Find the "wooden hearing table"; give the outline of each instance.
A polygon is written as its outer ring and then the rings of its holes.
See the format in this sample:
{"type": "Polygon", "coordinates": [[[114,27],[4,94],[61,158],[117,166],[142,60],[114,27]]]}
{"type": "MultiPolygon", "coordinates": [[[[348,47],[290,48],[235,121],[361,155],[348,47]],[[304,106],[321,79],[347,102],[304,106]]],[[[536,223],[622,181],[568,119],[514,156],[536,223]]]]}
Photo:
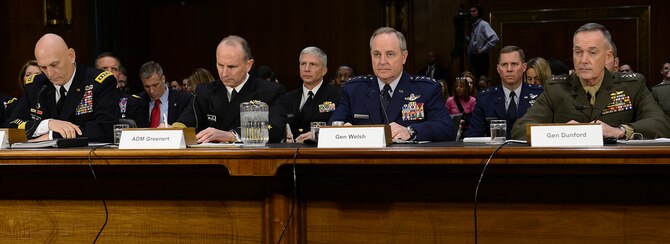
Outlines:
{"type": "MultiPolygon", "coordinates": [[[[479,243],[657,243],[670,241],[670,143],[638,146],[617,145],[598,148],[531,148],[525,145],[509,145],[500,150],[491,162],[482,182],[477,209],[479,243]]],[[[183,150],[120,150],[112,148],[96,149],[90,156],[109,210],[109,220],[99,243],[176,243],[276,243],[289,216],[293,201],[292,175],[294,148],[290,145],[271,145],[263,148],[191,148],[183,150]]],[[[495,150],[494,146],[446,142],[415,145],[395,145],[381,149],[320,149],[302,146],[298,148],[296,164],[298,202],[283,243],[474,243],[473,199],[475,187],[485,160],[495,150]]],[[[88,165],[89,148],[59,150],[0,150],[0,240],[6,242],[91,243],[104,221],[104,209],[88,165]]]]}

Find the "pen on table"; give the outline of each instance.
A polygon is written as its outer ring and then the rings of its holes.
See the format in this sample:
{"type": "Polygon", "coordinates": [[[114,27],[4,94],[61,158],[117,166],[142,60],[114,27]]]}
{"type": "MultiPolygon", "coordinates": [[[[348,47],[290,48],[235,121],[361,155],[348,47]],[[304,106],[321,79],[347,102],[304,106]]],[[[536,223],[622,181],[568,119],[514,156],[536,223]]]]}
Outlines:
{"type": "Polygon", "coordinates": [[[168,128],[168,124],[167,117],[166,113],[163,113],[163,120],[165,128],[168,128]]]}

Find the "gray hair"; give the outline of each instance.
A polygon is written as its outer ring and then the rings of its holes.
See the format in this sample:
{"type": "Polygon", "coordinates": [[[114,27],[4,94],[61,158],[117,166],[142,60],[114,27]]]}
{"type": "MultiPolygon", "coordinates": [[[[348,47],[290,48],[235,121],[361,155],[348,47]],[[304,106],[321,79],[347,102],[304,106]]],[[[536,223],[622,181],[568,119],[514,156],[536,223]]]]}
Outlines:
{"type": "MultiPolygon", "coordinates": [[[[317,47],[311,46],[305,48],[301,51],[300,56],[308,54],[317,56],[320,58],[323,65],[323,66],[327,66],[327,56],[325,52],[319,48],[317,47]]],[[[300,63],[300,58],[299,61],[300,63]]]]}
{"type": "Polygon", "coordinates": [[[249,60],[254,58],[253,57],[251,53],[251,49],[249,46],[248,42],[243,38],[239,36],[233,35],[232,35],[225,37],[219,44],[219,45],[223,44],[231,46],[234,46],[235,44],[239,44],[242,48],[245,56],[245,60],[249,60]]]}
{"type": "Polygon", "coordinates": [[[140,79],[142,80],[150,78],[154,73],[158,74],[161,78],[163,75],[163,70],[160,64],[156,62],[152,61],[149,61],[141,66],[139,73],[140,73],[140,79]]]}
{"type": "Polygon", "coordinates": [[[614,42],[612,41],[612,37],[610,33],[605,26],[597,23],[587,23],[578,28],[575,32],[573,36],[573,39],[578,33],[582,32],[599,31],[604,34],[604,36],[607,42],[613,50],[614,57],[616,57],[616,47],[614,46],[614,42]]]}
{"type": "Polygon", "coordinates": [[[400,42],[400,47],[401,51],[403,51],[407,50],[407,42],[403,34],[400,32],[390,27],[381,27],[376,30],[372,35],[370,39],[370,47],[372,50],[372,43],[375,37],[381,34],[388,33],[392,33],[396,35],[400,42]]]}

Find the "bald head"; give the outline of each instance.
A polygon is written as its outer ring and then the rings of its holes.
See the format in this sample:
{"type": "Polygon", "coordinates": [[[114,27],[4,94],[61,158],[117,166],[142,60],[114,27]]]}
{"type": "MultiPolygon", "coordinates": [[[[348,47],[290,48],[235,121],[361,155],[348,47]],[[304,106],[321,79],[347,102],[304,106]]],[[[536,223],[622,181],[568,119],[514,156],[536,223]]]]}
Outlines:
{"type": "Polygon", "coordinates": [[[68,82],[74,73],[75,65],[75,51],[67,46],[64,40],[60,36],[49,33],[41,37],[36,44],[34,52],[39,67],[46,75],[53,84],[61,86],[68,82]]]}

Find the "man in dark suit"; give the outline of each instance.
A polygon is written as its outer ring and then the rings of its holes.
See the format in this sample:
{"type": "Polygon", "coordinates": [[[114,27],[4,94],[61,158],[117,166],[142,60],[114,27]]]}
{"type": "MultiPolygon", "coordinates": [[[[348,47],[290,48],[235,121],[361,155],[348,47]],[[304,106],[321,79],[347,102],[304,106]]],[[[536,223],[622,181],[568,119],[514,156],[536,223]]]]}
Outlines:
{"type": "Polygon", "coordinates": [[[292,135],[291,139],[295,138],[296,142],[301,143],[308,139],[313,140],[310,124],[310,122],[327,122],[331,116],[342,94],[342,89],[337,86],[328,84],[323,82],[323,78],[327,72],[327,54],[317,47],[307,47],[300,52],[299,63],[300,76],[303,82],[301,87],[282,96],[281,102],[284,112],[287,116],[287,120],[290,126],[292,135]]]}
{"type": "MultiPolygon", "coordinates": [[[[427,65],[420,70],[417,75],[424,76],[438,80],[446,80],[447,73],[447,69],[438,63],[439,57],[437,54],[430,50],[427,54],[426,59],[427,65]]],[[[453,82],[448,85],[450,89],[453,82]]]]}
{"type": "Polygon", "coordinates": [[[120,98],[115,90],[116,81],[112,73],[77,64],[75,60],[76,55],[74,49],[68,47],[64,40],[59,36],[54,34],[46,34],[40,38],[35,47],[35,57],[43,74],[30,76],[26,82],[25,92],[10,119],[8,126],[12,128],[25,129],[28,137],[37,141],[58,138],[73,138],[79,136],[87,136],[91,141],[102,142],[113,142],[112,125],[118,122],[119,112],[116,106],[120,98]]]}
{"type": "MultiPolygon", "coordinates": [[[[220,80],[200,85],[196,88],[194,105],[195,111],[195,122],[198,133],[196,137],[199,143],[214,142],[233,142],[238,140],[240,121],[240,104],[254,100],[265,102],[270,108],[270,142],[279,142],[285,137],[282,129],[280,116],[275,114],[281,112],[281,106],[277,101],[286,89],[280,84],[257,78],[249,75],[254,62],[249,46],[245,39],[232,35],[223,39],[217,47],[216,54],[217,69],[220,80]]],[[[191,118],[179,118],[178,122],[186,123],[191,118]]]]}
{"type": "MultiPolygon", "coordinates": [[[[194,126],[194,123],[175,123],[175,121],[183,115],[189,114],[192,115],[192,113],[185,113],[186,110],[192,110],[193,96],[178,90],[170,90],[167,86],[162,68],[160,64],[153,61],[149,61],[141,66],[140,71],[140,77],[145,91],[139,94],[140,101],[139,116],[133,116],[139,118],[136,122],[139,127],[145,127],[153,128],[171,126],[184,128],[188,126],[194,126]],[[169,125],[164,125],[166,120],[169,125]]],[[[184,116],[185,121],[192,121],[192,119],[187,119],[184,116]]]]}
{"type": "Polygon", "coordinates": [[[500,85],[486,89],[478,94],[475,107],[470,120],[470,127],[466,133],[466,137],[477,137],[490,136],[490,128],[488,119],[493,119],[506,120],[507,129],[506,132],[506,138],[511,138],[511,132],[516,119],[523,117],[528,110],[543,91],[542,85],[529,85],[523,81],[523,75],[527,67],[525,60],[525,54],[521,48],[514,46],[505,46],[500,52],[497,69],[502,81],[500,85]]]}
{"type": "Polygon", "coordinates": [[[408,55],[406,40],[403,34],[390,27],[382,27],[375,31],[370,40],[371,56],[372,64],[375,75],[361,76],[353,79],[346,83],[341,100],[329,122],[341,121],[353,124],[389,124],[391,128],[391,133],[394,140],[417,140],[440,141],[455,140],[455,131],[449,115],[444,106],[440,84],[429,78],[418,76],[413,76],[403,72],[403,66],[408,55]]]}
{"type": "Polygon", "coordinates": [[[120,59],[109,52],[104,52],[97,57],[94,63],[96,68],[112,73],[117,82],[116,88],[119,94],[119,107],[120,119],[129,119],[136,122],[141,120],[140,115],[144,114],[139,111],[141,105],[140,96],[128,94],[124,89],[125,85],[122,85],[122,80],[126,79],[121,71],[123,66],[122,65],[120,59]]]}

